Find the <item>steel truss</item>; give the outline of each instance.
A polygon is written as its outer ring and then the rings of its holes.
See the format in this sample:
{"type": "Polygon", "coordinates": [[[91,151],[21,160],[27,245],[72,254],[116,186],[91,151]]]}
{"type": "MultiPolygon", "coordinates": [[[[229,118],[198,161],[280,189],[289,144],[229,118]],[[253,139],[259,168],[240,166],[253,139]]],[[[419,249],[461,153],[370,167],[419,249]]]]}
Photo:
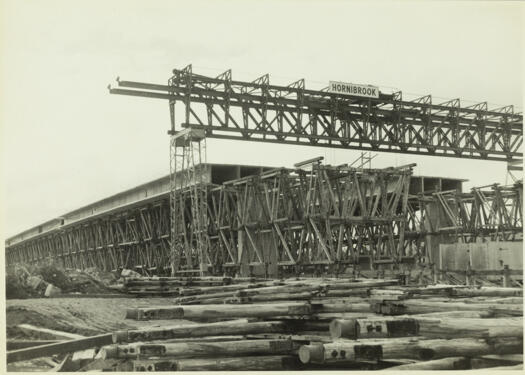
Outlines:
{"type": "Polygon", "coordinates": [[[199,270],[201,274],[206,272],[210,265],[209,248],[207,209],[207,188],[204,178],[204,174],[198,168],[206,164],[206,142],[203,131],[194,131],[189,128],[189,131],[173,132],[170,142],[170,192],[171,220],[172,224],[170,237],[171,261],[171,268],[173,276],[179,270],[193,270],[195,264],[199,264],[199,270]]]}
{"type": "Polygon", "coordinates": [[[437,230],[442,233],[452,233],[462,242],[473,242],[477,240],[514,241],[523,239],[523,220],[522,203],[523,188],[522,181],[510,186],[500,186],[496,184],[490,186],[473,188],[471,193],[461,193],[454,191],[434,193],[436,198],[440,205],[444,218],[443,223],[437,230]]]}
{"type": "Polygon", "coordinates": [[[329,93],[325,90],[310,90],[305,88],[304,79],[285,86],[271,85],[267,74],[251,82],[233,80],[230,70],[216,77],[210,77],[192,73],[191,65],[181,70],[174,69],[174,74],[167,85],[117,80],[120,88],[110,88],[110,93],[169,100],[172,124],[175,128],[175,103],[180,102],[185,106],[183,127],[206,129],[207,137],[364,150],[507,161],[522,157],[521,147],[523,140],[523,118],[521,114],[515,114],[512,106],[489,110],[486,102],[463,108],[458,99],[435,105],[430,95],[411,101],[403,100],[401,91],[390,95],[381,93],[378,99],[329,93]]]}
{"type": "Polygon", "coordinates": [[[406,221],[404,237],[404,250],[405,256],[413,258],[417,263],[429,263],[430,261],[425,236],[433,234],[434,230],[429,217],[429,212],[432,212],[432,208],[429,206],[433,199],[422,195],[415,196],[409,195],[407,205],[406,221]]]}
{"type": "MultiPolygon", "coordinates": [[[[8,262],[44,262],[48,260],[57,260],[67,267],[110,269],[139,266],[165,273],[167,268],[177,271],[193,268],[195,264],[211,266],[213,273],[238,272],[242,266],[264,268],[274,274],[279,267],[321,265],[343,266],[357,261],[360,256],[367,255],[377,260],[387,258],[396,259],[404,255],[403,238],[406,220],[408,189],[412,168],[376,170],[360,170],[343,166],[335,168],[314,163],[310,170],[280,169],[215,186],[187,182],[198,181],[202,174],[192,172],[187,163],[190,150],[182,150],[180,156],[185,156],[186,174],[177,173],[177,193],[156,204],[76,224],[10,247],[7,253],[8,262]],[[175,254],[169,240],[174,234],[176,239],[175,254]],[[175,225],[170,226],[170,212],[175,212],[175,225]],[[170,202],[176,202],[176,211],[171,211],[170,202]],[[197,213],[192,207],[200,206],[203,212],[197,213]],[[195,205],[196,195],[200,201],[195,205]],[[200,224],[194,221],[200,217],[200,224]]],[[[190,148],[194,143],[186,139],[178,144],[190,148]]]]}
{"type": "Polygon", "coordinates": [[[91,267],[96,267],[103,270],[114,270],[120,267],[125,268],[143,267],[152,272],[160,274],[169,272],[170,256],[169,240],[170,236],[170,213],[169,200],[165,198],[156,202],[146,203],[139,207],[115,213],[109,213],[98,217],[86,219],[81,222],[65,226],[60,229],[41,234],[6,249],[6,264],[23,263],[38,263],[55,262],[65,267],[83,269],[91,267]]]}
{"type": "Polygon", "coordinates": [[[184,183],[178,194],[180,205],[178,225],[170,226],[170,195],[164,195],[116,212],[103,213],[40,235],[10,246],[6,250],[6,264],[57,262],[69,268],[95,267],[106,270],[142,267],[156,274],[170,274],[174,257],[170,247],[171,228],[175,228],[181,246],[176,255],[176,270],[186,270],[204,263],[212,274],[234,273],[249,274],[253,270],[273,276],[283,271],[297,274],[313,267],[329,267],[336,271],[349,265],[361,264],[365,257],[373,264],[398,263],[411,259],[415,262],[428,262],[427,239],[446,234],[453,241],[497,240],[522,241],[522,184],[476,188],[470,193],[451,191],[416,196],[408,195],[411,166],[399,169],[355,169],[344,166],[334,167],[313,163],[306,169],[278,169],[216,185],[203,181],[201,187],[203,208],[206,212],[204,229],[193,223],[193,217],[202,217],[191,211],[192,189],[184,183]],[[198,251],[197,231],[201,233],[206,252],[198,251]],[[429,220],[439,216],[439,221],[429,220]]]}
{"type": "Polygon", "coordinates": [[[212,206],[210,210],[212,219],[211,237],[214,241],[215,259],[221,259],[221,265],[242,267],[243,264],[274,269],[264,271],[274,275],[279,268],[286,267],[297,269],[314,265],[329,265],[335,268],[357,263],[361,255],[377,260],[389,259],[395,262],[405,255],[404,240],[408,203],[408,191],[411,173],[411,166],[402,169],[366,170],[344,167],[330,167],[315,162],[309,171],[280,169],[237,180],[212,190],[212,206]]]}

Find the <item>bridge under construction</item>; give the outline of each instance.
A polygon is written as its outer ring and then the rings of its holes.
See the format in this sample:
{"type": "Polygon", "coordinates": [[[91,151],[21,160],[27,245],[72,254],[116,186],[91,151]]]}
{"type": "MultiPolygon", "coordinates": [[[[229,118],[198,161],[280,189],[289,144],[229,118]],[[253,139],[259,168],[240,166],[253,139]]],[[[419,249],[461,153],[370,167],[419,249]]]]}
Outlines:
{"type": "Polygon", "coordinates": [[[510,170],[521,170],[523,119],[511,106],[489,110],[486,102],[462,108],[459,98],[435,105],[430,95],[411,101],[404,100],[401,91],[386,95],[376,88],[353,92],[349,89],[337,91],[337,85],[320,90],[308,90],[303,79],[284,87],[271,84],[266,74],[252,82],[234,81],[230,70],[214,78],[195,74],[190,66],[180,70],[176,69],[166,85],[117,80],[118,88],[109,87],[109,93],[166,100],[170,111],[170,175],[64,215],[6,240],[6,264],[57,261],[65,267],[83,268],[95,266],[104,269],[133,268],[159,275],[177,275],[188,273],[276,277],[290,275],[392,270],[414,270],[428,272],[437,277],[451,271],[467,275],[473,263],[471,254],[480,253],[488,260],[478,265],[479,271],[520,274],[522,268],[522,183],[519,179],[509,186],[491,185],[463,191],[462,180],[439,177],[414,176],[412,170],[415,164],[379,169],[348,163],[332,167],[317,158],[298,163],[292,168],[272,168],[208,163],[206,156],[206,138],[219,138],[453,158],[464,158],[501,161],[510,170]],[[183,115],[174,113],[178,102],[184,105],[183,115]],[[494,244],[499,248],[497,257],[490,257],[494,244]]]}
{"type": "Polygon", "coordinates": [[[271,85],[267,74],[252,82],[234,81],[230,70],[214,78],[195,74],[190,66],[174,72],[166,85],[117,80],[118,88],[108,87],[111,94],[166,100],[169,108],[170,174],[69,212],[6,240],[8,336],[7,369],[34,370],[33,363],[57,371],[143,371],[330,370],[432,370],[490,368],[523,369],[523,184],[513,173],[522,171],[523,118],[511,106],[489,110],[486,102],[463,108],[458,99],[435,105],[430,95],[411,101],[404,100],[401,92],[385,94],[376,86],[331,81],[324,90],[308,90],[303,79],[286,86],[271,85]],[[361,158],[332,166],[320,156],[278,168],[238,164],[218,164],[207,160],[207,138],[215,138],[361,150],[361,158]],[[373,152],[498,161],[513,182],[505,186],[496,183],[465,189],[466,179],[414,175],[415,163],[373,169],[373,152]],[[41,335],[54,340],[26,340],[41,335]]]}

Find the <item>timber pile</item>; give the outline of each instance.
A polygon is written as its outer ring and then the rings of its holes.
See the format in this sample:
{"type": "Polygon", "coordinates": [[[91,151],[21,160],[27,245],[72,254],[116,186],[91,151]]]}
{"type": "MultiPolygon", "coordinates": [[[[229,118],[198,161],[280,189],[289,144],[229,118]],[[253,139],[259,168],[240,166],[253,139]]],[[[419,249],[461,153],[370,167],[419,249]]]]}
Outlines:
{"type": "MultiPolygon", "coordinates": [[[[90,361],[83,361],[82,370],[157,371],[314,370],[412,369],[431,370],[501,367],[518,367],[523,363],[523,309],[522,290],[518,288],[472,288],[449,285],[423,286],[401,286],[394,280],[301,279],[274,281],[246,280],[239,282],[199,278],[186,285],[178,277],[178,296],[173,298],[174,304],[160,307],[148,306],[127,310],[126,319],[157,320],[163,325],[117,332],[92,339],[100,348],[90,361]],[[180,318],[193,323],[180,324],[180,318]]],[[[8,353],[8,361],[35,356],[33,348],[25,348],[8,353]]],[[[44,353],[51,354],[53,346],[65,354],[64,344],[50,343],[44,353]]],[[[75,344],[75,351],[93,348],[75,344]]]]}
{"type": "MultiPolygon", "coordinates": [[[[182,290],[191,288],[197,291],[199,287],[223,287],[229,285],[243,285],[247,287],[265,279],[249,278],[213,277],[214,276],[201,277],[123,277],[123,283],[122,292],[132,295],[145,297],[152,296],[180,296],[182,290]]],[[[254,284],[258,286],[267,284],[254,284]]]]}

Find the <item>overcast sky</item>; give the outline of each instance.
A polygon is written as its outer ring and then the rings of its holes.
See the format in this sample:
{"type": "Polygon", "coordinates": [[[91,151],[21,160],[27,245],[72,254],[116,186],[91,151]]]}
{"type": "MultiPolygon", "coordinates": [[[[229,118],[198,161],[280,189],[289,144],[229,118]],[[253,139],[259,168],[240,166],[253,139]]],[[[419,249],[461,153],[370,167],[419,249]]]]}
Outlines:
{"type": "MultiPolygon", "coordinates": [[[[9,236],[86,204],[169,173],[168,103],[158,100],[109,95],[106,86],[119,76],[123,79],[165,84],[173,68],[182,68],[191,62],[196,73],[215,75],[232,68],[234,79],[252,80],[268,72],[272,83],[287,84],[304,77],[308,88],[322,88],[331,80],[379,85],[383,91],[401,89],[405,97],[432,94],[435,102],[460,97],[464,105],[487,100],[492,107],[512,104],[522,108],[524,8],[521,2],[452,2],[248,1],[100,1],[4,0],[1,13],[2,106],[1,113],[4,201],[4,234],[9,236]]],[[[208,144],[208,162],[285,166],[316,156],[325,156],[328,163],[338,164],[354,160],[360,152],[209,139],[208,144]]],[[[505,163],[391,154],[380,154],[374,161],[375,168],[417,162],[416,174],[464,178],[471,181],[466,187],[506,181],[505,163]]]]}

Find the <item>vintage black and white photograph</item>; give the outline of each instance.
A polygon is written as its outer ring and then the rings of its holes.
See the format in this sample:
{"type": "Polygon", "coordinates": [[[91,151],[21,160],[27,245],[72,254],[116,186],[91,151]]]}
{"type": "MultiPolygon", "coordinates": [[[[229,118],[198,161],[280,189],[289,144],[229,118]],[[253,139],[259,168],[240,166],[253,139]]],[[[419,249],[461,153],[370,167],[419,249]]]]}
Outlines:
{"type": "Polygon", "coordinates": [[[523,371],[523,105],[525,3],[520,1],[166,0],[0,0],[1,108],[3,186],[1,231],[3,235],[2,358],[2,372],[313,371],[317,373],[363,371],[523,371]]]}

